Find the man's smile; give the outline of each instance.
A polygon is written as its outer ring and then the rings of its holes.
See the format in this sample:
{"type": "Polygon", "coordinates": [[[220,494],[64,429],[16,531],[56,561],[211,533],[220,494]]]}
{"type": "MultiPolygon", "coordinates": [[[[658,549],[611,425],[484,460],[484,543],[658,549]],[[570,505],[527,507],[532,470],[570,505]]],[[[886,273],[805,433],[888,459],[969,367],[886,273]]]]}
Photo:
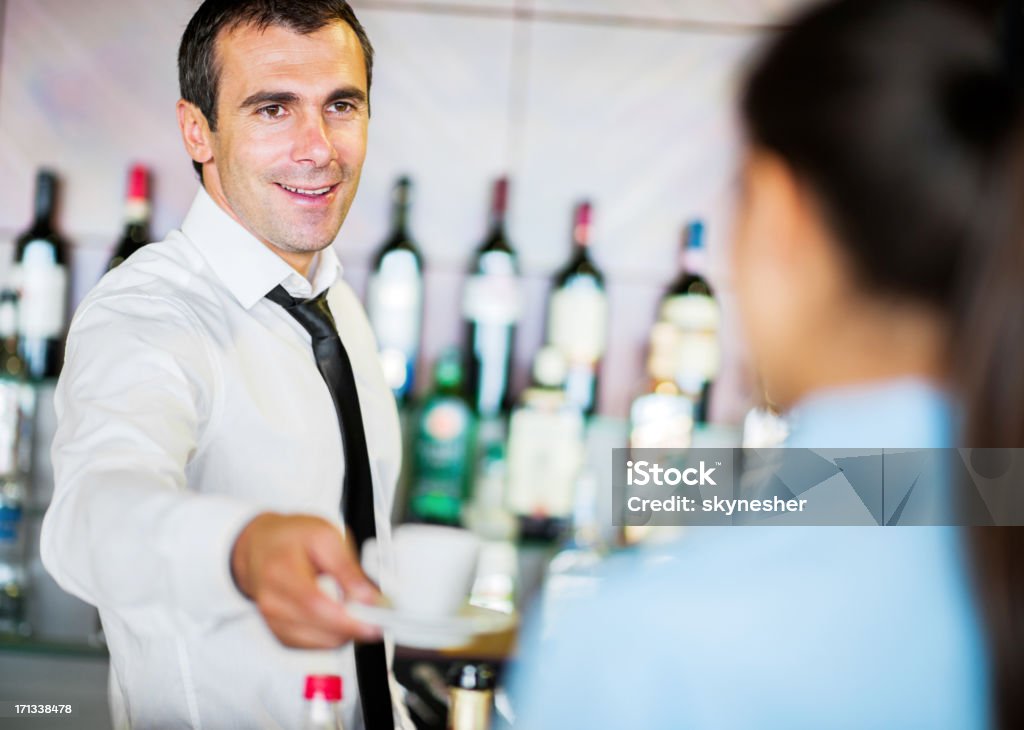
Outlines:
{"type": "Polygon", "coordinates": [[[305,203],[325,203],[335,198],[334,194],[341,183],[316,187],[304,186],[291,186],[280,183],[274,183],[284,191],[293,199],[300,200],[305,203]]]}

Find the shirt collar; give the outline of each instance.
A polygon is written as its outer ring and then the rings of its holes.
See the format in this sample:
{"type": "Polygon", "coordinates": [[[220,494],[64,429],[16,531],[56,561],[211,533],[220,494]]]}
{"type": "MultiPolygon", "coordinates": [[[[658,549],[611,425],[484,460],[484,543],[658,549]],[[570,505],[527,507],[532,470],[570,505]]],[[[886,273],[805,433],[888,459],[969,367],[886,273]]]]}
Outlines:
{"type": "Polygon", "coordinates": [[[342,267],[332,246],[323,249],[315,259],[311,268],[312,284],[255,237],[214,202],[201,185],[181,228],[182,232],[195,244],[213,271],[244,308],[249,309],[277,285],[282,285],[294,298],[307,299],[327,289],[341,277],[342,267]]]}
{"type": "Polygon", "coordinates": [[[896,379],[828,389],[811,394],[791,409],[788,419],[792,430],[785,444],[792,447],[881,449],[886,448],[938,448],[954,446],[959,418],[958,410],[950,395],[936,385],[918,378],[907,377],[896,379]]]}

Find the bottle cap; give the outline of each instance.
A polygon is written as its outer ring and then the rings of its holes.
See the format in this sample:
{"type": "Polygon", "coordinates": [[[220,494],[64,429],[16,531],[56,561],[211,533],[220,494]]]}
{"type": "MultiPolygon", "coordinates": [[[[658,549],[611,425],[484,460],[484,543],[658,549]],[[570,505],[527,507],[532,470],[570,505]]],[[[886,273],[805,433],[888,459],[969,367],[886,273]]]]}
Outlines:
{"type": "Polygon", "coordinates": [[[450,388],[456,388],[461,386],[463,375],[462,365],[460,361],[460,354],[458,350],[453,348],[448,348],[440,356],[435,365],[435,382],[439,387],[450,388]]]}
{"type": "Polygon", "coordinates": [[[495,686],[495,672],[490,665],[482,663],[456,663],[449,671],[447,677],[449,686],[462,689],[484,691],[493,690],[495,686]]]}
{"type": "Polygon", "coordinates": [[[306,680],[304,697],[308,700],[318,696],[322,696],[329,701],[340,701],[342,698],[342,680],[340,676],[336,675],[307,675],[306,680]]]}
{"type": "Polygon", "coordinates": [[[509,181],[507,177],[501,177],[495,182],[492,201],[492,210],[495,215],[504,215],[507,209],[508,191],[509,181]]]}
{"type": "Polygon", "coordinates": [[[129,182],[127,196],[129,198],[149,200],[149,172],[147,167],[140,164],[135,164],[131,169],[129,175],[129,182]]]}
{"type": "Polygon", "coordinates": [[[589,201],[583,201],[576,207],[573,234],[573,238],[576,243],[582,246],[586,246],[589,242],[589,229],[591,222],[592,206],[589,201]]]}
{"type": "Polygon", "coordinates": [[[559,349],[549,345],[540,349],[535,356],[533,366],[533,378],[542,387],[555,388],[562,386],[566,380],[568,368],[565,357],[559,349]]]}
{"type": "Polygon", "coordinates": [[[704,223],[700,220],[693,220],[686,226],[685,233],[685,248],[692,250],[704,250],[704,223]]]}

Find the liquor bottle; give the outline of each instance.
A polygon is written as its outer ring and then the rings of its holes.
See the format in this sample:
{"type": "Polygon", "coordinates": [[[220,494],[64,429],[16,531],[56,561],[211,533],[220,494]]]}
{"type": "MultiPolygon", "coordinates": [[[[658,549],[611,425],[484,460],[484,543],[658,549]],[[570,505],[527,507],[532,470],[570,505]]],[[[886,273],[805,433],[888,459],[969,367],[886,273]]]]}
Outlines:
{"type": "Polygon", "coordinates": [[[438,360],[435,370],[435,391],[424,404],[419,416],[414,448],[414,471],[408,510],[410,520],[453,525],[459,524],[469,492],[474,428],[474,415],[463,395],[462,370],[459,352],[450,349],[438,360]]]}
{"type": "Polygon", "coordinates": [[[66,265],[66,242],[54,231],[53,223],[57,182],[53,171],[42,170],[37,174],[35,198],[35,218],[31,227],[16,240],[16,262],[12,276],[20,294],[18,333],[20,354],[25,362],[29,378],[33,381],[58,376],[62,361],[62,346],[67,314],[68,276],[66,265]]]}
{"type": "Polygon", "coordinates": [[[481,417],[491,417],[507,411],[510,403],[510,389],[514,335],[522,308],[517,257],[507,238],[505,228],[508,194],[508,181],[503,177],[495,183],[492,197],[490,230],[476,254],[474,266],[464,288],[463,313],[468,324],[467,371],[467,394],[474,409],[481,417]]]}
{"type": "Polygon", "coordinates": [[[585,202],[577,206],[574,214],[572,255],[567,265],[557,273],[549,307],[548,328],[548,342],[559,350],[565,358],[568,366],[565,385],[568,402],[578,407],[587,415],[592,414],[596,407],[598,372],[606,344],[608,310],[603,276],[588,254],[590,246],[591,203],[585,202]]]}
{"type": "Polygon", "coordinates": [[[687,449],[691,445],[697,401],[693,395],[684,392],[677,383],[676,374],[680,335],[676,326],[668,322],[657,322],[651,330],[647,366],[648,382],[641,393],[631,404],[629,444],[631,448],[687,449]]]}
{"type": "Polygon", "coordinates": [[[706,267],[706,253],[704,241],[704,224],[694,220],[686,227],[681,258],[681,272],[662,300],[659,317],[677,328],[679,336],[675,375],[678,384],[684,392],[697,400],[698,404],[695,416],[698,423],[703,423],[706,419],[709,390],[720,369],[720,353],[718,334],[721,318],[720,309],[711,287],[704,275],[706,267]]]}
{"type": "Polygon", "coordinates": [[[25,367],[17,351],[17,298],[12,290],[0,291],[0,633],[16,634],[29,634],[25,610],[26,577],[25,532],[24,502],[28,475],[26,457],[29,451],[23,441],[26,429],[23,409],[26,386],[24,381],[25,367]]]}
{"type": "Polygon", "coordinates": [[[549,346],[539,351],[534,364],[534,376],[537,386],[524,391],[521,405],[511,415],[509,429],[507,506],[518,518],[520,535],[523,540],[549,542],[557,540],[568,526],[572,512],[574,487],[583,464],[585,423],[580,409],[569,403],[564,388],[566,366],[559,350],[549,346]]]}
{"type": "Polygon", "coordinates": [[[108,264],[108,271],[114,269],[132,254],[150,241],[149,226],[151,208],[149,193],[149,170],[145,166],[138,164],[132,167],[129,174],[124,217],[125,225],[123,234],[115,248],[114,254],[108,264]]]}
{"type": "Polygon", "coordinates": [[[447,677],[450,690],[449,695],[449,712],[447,726],[447,730],[489,730],[494,698],[495,680],[494,670],[488,665],[483,663],[456,663],[450,670],[447,677]]]}
{"type": "Polygon", "coordinates": [[[543,615],[552,616],[565,601],[595,588],[600,581],[598,568],[606,552],[602,539],[599,512],[597,477],[592,471],[584,471],[578,479],[574,503],[571,533],[548,564],[543,597],[543,615]]]}
{"type": "Polygon", "coordinates": [[[340,676],[334,675],[307,675],[304,692],[305,702],[302,722],[301,726],[302,730],[344,730],[341,713],[342,687],[342,680],[340,676]]]}
{"type": "Polygon", "coordinates": [[[385,377],[399,403],[406,403],[413,392],[416,361],[419,352],[423,311],[423,280],[421,255],[409,233],[408,222],[412,184],[408,177],[402,177],[396,182],[393,193],[391,232],[377,254],[374,271],[369,279],[367,301],[368,315],[378,342],[379,354],[385,377]]]}
{"type": "Polygon", "coordinates": [[[0,476],[0,634],[30,634],[30,628],[27,622],[25,606],[26,592],[26,531],[24,507],[25,494],[24,481],[16,475],[0,476]]]}

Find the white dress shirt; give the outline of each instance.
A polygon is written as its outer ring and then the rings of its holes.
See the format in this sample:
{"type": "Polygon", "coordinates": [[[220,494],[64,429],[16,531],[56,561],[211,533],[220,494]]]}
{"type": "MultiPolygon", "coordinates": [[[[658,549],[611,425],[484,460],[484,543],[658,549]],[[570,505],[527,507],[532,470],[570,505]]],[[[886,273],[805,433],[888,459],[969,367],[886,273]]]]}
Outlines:
{"type": "MultiPolygon", "coordinates": [[[[396,406],[381,372],[372,333],[356,294],[340,279],[341,267],[331,246],[322,252],[308,281],[238,224],[200,189],[181,229],[140,251],[100,281],[80,305],[69,330],[65,366],[56,390],[57,429],[52,451],[56,487],[42,526],[41,551],[44,565],[64,589],[99,608],[111,656],[110,700],[117,728],[293,728],[302,721],[304,677],[312,672],[343,675],[343,714],[349,728],[361,727],[352,646],[317,652],[284,647],[270,632],[254,604],[238,592],[230,576],[229,557],[235,539],[247,522],[262,511],[318,515],[342,527],[339,510],[345,465],[336,408],[315,363],[308,333],[283,309],[263,297],[279,283],[296,298],[309,298],[330,287],[328,301],[355,372],[373,474],[378,534],[385,562],[389,558],[391,501],[400,466],[401,446],[396,406]]],[[[383,569],[380,582],[386,592],[392,575],[383,569]]]]}

